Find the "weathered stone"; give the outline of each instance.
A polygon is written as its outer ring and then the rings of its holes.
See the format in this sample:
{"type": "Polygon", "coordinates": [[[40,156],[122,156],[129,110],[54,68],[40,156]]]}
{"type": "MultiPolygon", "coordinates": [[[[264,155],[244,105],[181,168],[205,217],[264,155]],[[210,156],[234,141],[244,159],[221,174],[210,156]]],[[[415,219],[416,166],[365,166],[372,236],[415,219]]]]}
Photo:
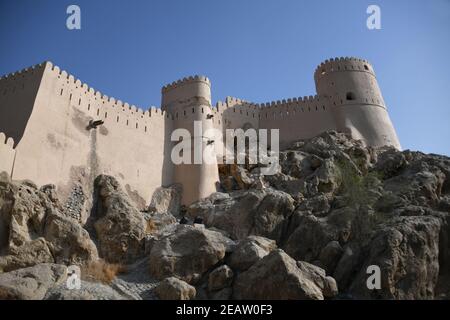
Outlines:
{"type": "Polygon", "coordinates": [[[176,184],[166,188],[162,187],[156,189],[152,196],[152,199],[148,209],[149,212],[162,214],[169,213],[175,216],[179,216],[180,213],[181,203],[182,185],[176,184]]]}
{"type": "Polygon", "coordinates": [[[233,299],[254,299],[275,300],[282,299],[286,300],[301,299],[307,299],[322,300],[324,297],[322,291],[314,282],[310,280],[310,275],[298,267],[296,261],[294,260],[281,250],[275,250],[255,264],[248,270],[238,275],[234,282],[233,289],[233,299]]]}
{"type": "Polygon", "coordinates": [[[67,288],[66,284],[59,285],[52,288],[48,290],[43,300],[123,300],[124,298],[118,293],[110,287],[106,285],[99,283],[94,283],[83,281],[82,280],[79,289],[71,289],[67,288]]]}
{"type": "Polygon", "coordinates": [[[54,264],[40,264],[32,267],[17,270],[6,273],[0,274],[0,299],[29,300],[39,300],[43,299],[49,289],[62,283],[66,280],[67,274],[66,266],[54,264]]]}
{"type": "Polygon", "coordinates": [[[226,252],[230,250],[233,244],[231,240],[222,235],[221,233],[205,229],[187,225],[178,225],[176,231],[153,244],[150,255],[150,273],[156,278],[161,279],[172,276],[179,278],[189,283],[194,283],[209,269],[224,258],[226,252]]]}
{"type": "Polygon", "coordinates": [[[8,255],[2,256],[0,258],[0,271],[7,272],[36,265],[36,264],[47,263],[51,263],[55,262],[47,243],[45,239],[39,237],[38,239],[28,242],[19,247],[11,247],[8,251],[8,255]]]}
{"type": "Polygon", "coordinates": [[[109,262],[118,262],[122,263],[131,261],[142,255],[144,250],[143,240],[145,235],[146,224],[142,214],[131,203],[127,195],[123,192],[118,183],[113,177],[101,175],[95,181],[95,185],[98,197],[98,205],[96,215],[99,219],[94,224],[98,239],[98,246],[100,255],[109,262]]]}
{"type": "Polygon", "coordinates": [[[214,270],[209,274],[208,283],[208,287],[209,291],[216,291],[230,286],[232,282],[233,278],[234,275],[232,270],[226,265],[222,265],[214,270]]]}
{"type": "Polygon", "coordinates": [[[47,217],[45,226],[44,235],[48,243],[50,250],[55,258],[57,263],[66,264],[81,264],[98,259],[98,253],[95,245],[90,238],[89,233],[75,220],[56,213],[50,213],[47,217]]]}
{"type": "Polygon", "coordinates": [[[154,289],[156,294],[160,300],[190,300],[194,299],[196,295],[196,288],[183,281],[174,277],[169,277],[160,282],[156,288],[154,289]]]}
{"type": "Polygon", "coordinates": [[[239,242],[234,250],[227,260],[227,262],[232,268],[240,271],[244,271],[251,267],[255,263],[260,260],[267,255],[272,251],[277,248],[276,242],[272,240],[263,237],[255,236],[249,236],[249,237],[239,242]]]}

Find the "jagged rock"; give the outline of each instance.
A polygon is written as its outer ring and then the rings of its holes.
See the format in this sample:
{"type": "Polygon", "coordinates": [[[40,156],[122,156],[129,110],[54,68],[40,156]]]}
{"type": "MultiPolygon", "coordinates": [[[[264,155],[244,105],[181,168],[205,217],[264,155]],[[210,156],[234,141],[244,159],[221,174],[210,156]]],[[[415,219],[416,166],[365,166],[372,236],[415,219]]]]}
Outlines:
{"type": "Polygon", "coordinates": [[[148,208],[149,212],[162,214],[169,213],[175,216],[179,216],[180,213],[181,203],[182,185],[176,184],[166,188],[162,187],[156,189],[153,194],[151,202],[148,208]]]}
{"type": "Polygon", "coordinates": [[[145,229],[146,234],[155,234],[161,232],[164,228],[177,222],[177,220],[172,214],[164,213],[146,213],[144,216],[146,223],[146,231],[145,229]]]}
{"type": "Polygon", "coordinates": [[[45,238],[52,253],[57,263],[64,264],[77,264],[77,265],[98,259],[98,253],[95,245],[90,238],[89,233],[79,224],[77,220],[52,212],[47,215],[44,233],[45,238]]]}
{"type": "Polygon", "coordinates": [[[234,281],[233,290],[233,299],[239,299],[284,300],[293,300],[304,299],[323,300],[324,296],[321,289],[310,279],[314,277],[298,267],[296,261],[278,248],[259,261],[246,271],[238,275],[234,281]]]}
{"type": "Polygon", "coordinates": [[[229,233],[232,238],[237,239],[241,239],[245,238],[249,235],[257,235],[267,237],[279,241],[285,228],[287,227],[287,220],[292,213],[294,206],[294,199],[286,193],[268,188],[263,190],[254,190],[233,192],[230,197],[223,200],[215,200],[214,203],[209,199],[196,203],[188,208],[188,213],[191,217],[194,213],[202,217],[208,227],[214,227],[224,230],[229,233]]]}
{"type": "Polygon", "coordinates": [[[209,291],[216,291],[230,286],[232,282],[233,278],[234,275],[232,270],[227,265],[223,265],[215,269],[209,274],[208,283],[208,287],[209,291]]]}
{"type": "Polygon", "coordinates": [[[0,299],[38,300],[43,299],[49,289],[62,283],[67,279],[67,271],[66,266],[54,264],[40,264],[35,266],[6,273],[0,274],[0,299]]]}
{"type": "Polygon", "coordinates": [[[43,238],[38,238],[38,239],[25,243],[19,247],[11,247],[8,251],[8,255],[0,257],[0,272],[7,272],[12,271],[18,269],[29,267],[37,264],[46,263],[55,263],[54,259],[49,249],[47,241],[43,238]]]}
{"type": "Polygon", "coordinates": [[[169,277],[160,282],[156,288],[154,289],[156,293],[160,300],[190,300],[194,299],[196,295],[196,288],[183,281],[174,277],[169,277]]]}
{"type": "Polygon", "coordinates": [[[325,298],[331,298],[335,297],[338,293],[338,288],[335,279],[329,276],[326,276],[326,272],[321,268],[312,264],[302,261],[297,261],[297,265],[300,270],[302,270],[303,274],[316,285],[320,288],[325,298]]]}
{"type": "Polygon", "coordinates": [[[247,189],[254,181],[248,174],[246,170],[242,167],[237,165],[231,165],[231,170],[230,170],[232,175],[240,189],[247,189]]]}
{"type": "Polygon", "coordinates": [[[233,242],[218,232],[188,225],[178,225],[175,232],[154,243],[150,253],[150,274],[157,278],[161,279],[172,276],[179,278],[189,283],[194,283],[209,269],[225,257],[225,253],[231,250],[233,242]]]}
{"type": "Polygon", "coordinates": [[[267,255],[272,251],[277,248],[276,242],[272,240],[263,237],[255,236],[249,236],[249,237],[239,242],[234,250],[227,260],[227,262],[233,269],[241,271],[245,271],[258,261],[267,255]]]}
{"type": "Polygon", "coordinates": [[[0,181],[0,249],[3,248],[19,247],[32,240],[38,235],[42,235],[45,222],[46,213],[53,208],[53,204],[43,192],[41,192],[32,184],[28,182],[14,182],[0,181]]]}
{"type": "Polygon", "coordinates": [[[94,224],[98,240],[98,247],[100,255],[109,262],[125,263],[134,260],[143,254],[144,248],[143,240],[145,235],[146,225],[143,214],[134,207],[128,197],[122,190],[117,180],[110,176],[100,175],[96,179],[94,183],[98,198],[98,205],[96,209],[96,217],[100,217],[94,224]]]}
{"type": "Polygon", "coordinates": [[[441,224],[438,218],[429,217],[399,217],[392,224],[382,228],[370,243],[370,247],[360,269],[352,278],[349,290],[355,297],[364,298],[401,299],[430,299],[434,297],[434,289],[437,283],[439,271],[439,236],[441,224]],[[366,270],[369,265],[378,265],[381,270],[381,290],[368,290],[366,284],[367,275],[366,270]]]}
{"type": "Polygon", "coordinates": [[[124,298],[120,294],[110,287],[106,285],[99,283],[94,283],[83,281],[82,280],[79,289],[71,289],[67,288],[66,284],[59,285],[49,289],[45,295],[44,300],[123,300],[124,298]]]}
{"type": "Polygon", "coordinates": [[[318,258],[320,265],[321,266],[325,269],[328,274],[332,274],[334,271],[338,262],[342,255],[344,251],[338,241],[330,241],[321,251],[318,258]]]}

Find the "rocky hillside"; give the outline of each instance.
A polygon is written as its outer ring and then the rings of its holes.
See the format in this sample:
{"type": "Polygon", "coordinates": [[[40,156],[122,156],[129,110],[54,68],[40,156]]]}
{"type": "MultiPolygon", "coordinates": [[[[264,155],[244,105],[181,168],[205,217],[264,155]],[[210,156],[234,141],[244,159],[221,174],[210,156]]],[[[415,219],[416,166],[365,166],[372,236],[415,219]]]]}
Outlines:
{"type": "Polygon", "coordinates": [[[99,176],[95,181],[91,201],[93,205],[86,223],[73,218],[68,205],[59,202],[54,186],[49,185],[39,188],[30,181],[11,181],[4,173],[0,178],[0,299],[352,299],[450,299],[450,157],[415,152],[365,148],[361,143],[336,132],[327,132],[311,140],[298,142],[281,153],[279,172],[272,176],[260,176],[260,167],[252,165],[241,166],[229,165],[220,167],[222,191],[186,208],[180,206],[180,187],[161,188],[155,194],[146,212],[137,211],[129,197],[113,177],[99,176]],[[377,265],[381,272],[381,288],[372,290],[367,288],[367,267],[377,265]],[[67,286],[68,268],[72,264],[80,267],[82,280],[80,289],[71,289],[67,286]]]}

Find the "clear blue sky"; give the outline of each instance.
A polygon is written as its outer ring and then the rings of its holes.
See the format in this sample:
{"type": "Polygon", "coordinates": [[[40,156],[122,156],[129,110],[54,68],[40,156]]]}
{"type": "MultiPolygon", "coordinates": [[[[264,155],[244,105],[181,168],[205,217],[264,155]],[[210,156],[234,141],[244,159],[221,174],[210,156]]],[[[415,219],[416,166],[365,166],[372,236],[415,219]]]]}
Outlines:
{"type": "Polygon", "coordinates": [[[339,56],[358,56],[368,59],[374,65],[382,91],[403,148],[450,155],[450,0],[345,1],[257,0],[153,0],[149,1],[89,0],[0,0],[0,74],[5,74],[47,60],[51,61],[105,94],[144,108],[160,104],[160,89],[162,85],[187,75],[206,74],[213,82],[213,102],[230,95],[257,102],[314,94],[313,73],[318,63],[328,58],[339,56]],[[82,30],[70,32],[66,27],[66,7],[71,4],[80,5],[82,15],[82,30]],[[382,30],[369,31],[366,27],[366,9],[371,3],[381,6],[382,30]]]}

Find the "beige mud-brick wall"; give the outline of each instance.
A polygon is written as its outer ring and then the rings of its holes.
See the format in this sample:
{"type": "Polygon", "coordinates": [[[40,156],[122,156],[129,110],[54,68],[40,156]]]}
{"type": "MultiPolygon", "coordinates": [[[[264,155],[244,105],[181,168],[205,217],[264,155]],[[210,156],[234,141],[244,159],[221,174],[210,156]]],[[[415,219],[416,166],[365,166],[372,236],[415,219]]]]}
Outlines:
{"type": "Polygon", "coordinates": [[[330,107],[334,114],[337,130],[343,132],[350,134],[353,138],[362,140],[367,145],[378,147],[377,146],[391,145],[398,149],[401,149],[400,143],[387,111],[386,105],[382,96],[373,68],[367,60],[346,57],[327,60],[317,67],[314,76],[317,91],[319,95],[327,97],[329,102],[330,107]]]}
{"type": "Polygon", "coordinates": [[[82,83],[58,68],[47,62],[35,104],[24,136],[17,148],[14,175],[16,179],[31,179],[40,185],[51,183],[56,185],[63,200],[68,201],[82,188],[84,192],[92,192],[92,182],[98,174],[110,174],[116,177],[135,202],[142,208],[149,203],[153,191],[163,183],[163,165],[166,116],[154,108],[145,112],[135,107],[108,97],[82,83]],[[103,120],[105,124],[93,129],[88,129],[89,120],[103,120]]]}
{"type": "Polygon", "coordinates": [[[289,147],[292,143],[301,139],[306,139],[314,137],[327,130],[335,130],[336,128],[334,117],[326,100],[317,96],[305,96],[305,97],[273,102],[261,105],[260,118],[260,128],[269,129],[279,129],[280,147],[282,149],[289,147]]]}
{"type": "MultiPolygon", "coordinates": [[[[219,180],[217,162],[215,162],[215,137],[211,133],[210,129],[214,128],[211,105],[211,85],[208,78],[201,76],[196,76],[183,79],[166,86],[162,88],[162,108],[171,115],[173,122],[173,129],[183,129],[188,131],[191,145],[191,156],[189,163],[173,164],[173,172],[172,183],[177,183],[183,186],[182,204],[188,205],[203,198],[207,197],[218,190],[218,186],[219,180]],[[209,163],[205,161],[199,164],[194,163],[194,148],[201,148],[206,153],[211,153],[213,161],[209,163]],[[201,133],[194,130],[195,121],[201,123],[202,131],[201,133]]],[[[170,150],[180,142],[172,142],[170,150]]],[[[166,138],[170,141],[172,132],[170,132],[166,138]]],[[[184,153],[189,150],[183,150],[184,153]]],[[[168,158],[171,159],[169,153],[168,158]]]]}
{"type": "Polygon", "coordinates": [[[14,144],[14,140],[11,138],[7,138],[5,134],[1,132],[0,133],[0,173],[5,172],[11,177],[14,163],[15,151],[13,148],[14,144]]]}

